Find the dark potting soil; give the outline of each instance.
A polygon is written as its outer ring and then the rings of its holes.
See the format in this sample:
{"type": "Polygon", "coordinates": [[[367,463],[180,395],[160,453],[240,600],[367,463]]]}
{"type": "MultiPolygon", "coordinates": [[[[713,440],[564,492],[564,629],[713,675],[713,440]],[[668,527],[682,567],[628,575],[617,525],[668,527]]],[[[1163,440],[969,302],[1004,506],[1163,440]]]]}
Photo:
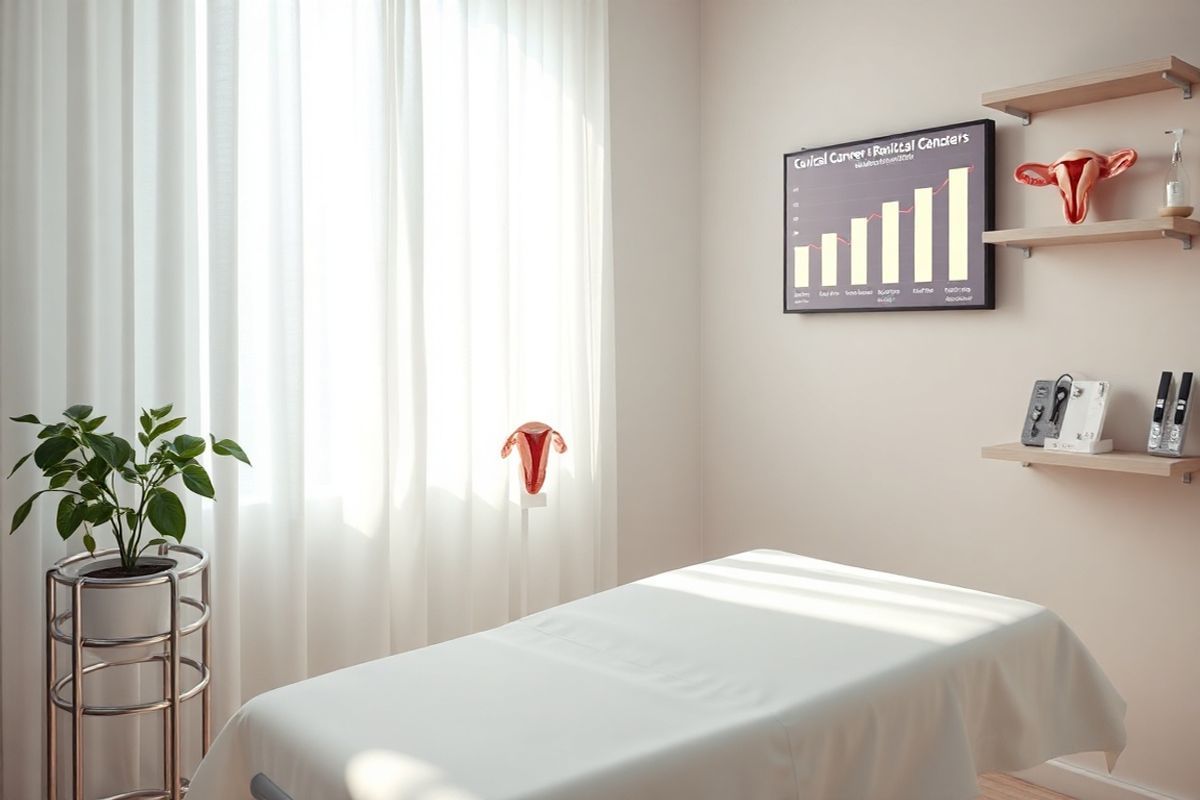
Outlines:
{"type": "Polygon", "coordinates": [[[141,577],[164,572],[170,569],[171,565],[165,564],[138,564],[131,570],[121,567],[110,567],[97,570],[89,573],[89,577],[105,579],[110,578],[122,578],[141,577]]]}

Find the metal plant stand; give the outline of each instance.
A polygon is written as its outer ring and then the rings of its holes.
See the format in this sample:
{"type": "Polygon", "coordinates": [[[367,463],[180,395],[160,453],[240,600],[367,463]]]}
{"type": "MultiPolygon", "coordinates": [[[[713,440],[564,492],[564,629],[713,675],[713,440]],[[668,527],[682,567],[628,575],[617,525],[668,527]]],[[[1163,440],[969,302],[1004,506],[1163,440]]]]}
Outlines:
{"type": "MultiPolygon", "coordinates": [[[[179,800],[187,793],[188,781],[181,773],[181,712],[183,702],[201,696],[201,749],[206,754],[210,743],[210,662],[211,658],[209,557],[204,551],[183,544],[160,548],[158,554],[184,556],[177,567],[157,574],[127,578],[99,578],[76,573],[80,563],[92,557],[84,553],[61,560],[46,575],[46,603],[48,630],[46,658],[47,714],[47,795],[50,800],[60,800],[57,786],[58,746],[57,709],[71,715],[72,763],[72,800],[84,800],[84,716],[121,717],[161,711],[163,715],[163,789],[140,789],[109,796],[101,800],[179,800]],[[168,585],[170,596],[170,624],[168,630],[144,635],[115,638],[88,637],[85,630],[84,591],[111,591],[157,586],[168,585]],[[164,696],[133,704],[110,706],[84,704],[84,678],[112,667],[124,667],[146,663],[162,664],[164,696]],[[85,655],[90,649],[111,651],[130,647],[151,648],[148,654],[85,664],[85,655]],[[181,655],[182,638],[197,632],[202,636],[200,660],[181,655]],[[57,665],[57,643],[70,646],[70,670],[60,677],[57,665]],[[181,595],[181,581],[198,575],[201,590],[199,599],[181,595]],[[71,595],[65,611],[59,612],[59,589],[71,595]],[[183,689],[184,667],[196,678],[195,683],[183,689]],[[199,612],[195,619],[184,622],[183,606],[199,612]]],[[[97,551],[96,557],[116,555],[117,549],[97,551]]]]}

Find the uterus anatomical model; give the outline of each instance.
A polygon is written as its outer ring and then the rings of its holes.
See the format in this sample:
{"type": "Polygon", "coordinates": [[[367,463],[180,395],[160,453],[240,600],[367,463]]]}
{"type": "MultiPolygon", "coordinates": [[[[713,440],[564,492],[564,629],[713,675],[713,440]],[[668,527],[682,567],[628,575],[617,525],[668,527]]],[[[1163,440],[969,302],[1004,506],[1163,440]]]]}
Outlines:
{"type": "Polygon", "coordinates": [[[501,458],[507,458],[513,448],[517,448],[522,464],[525,487],[530,496],[538,494],[544,484],[550,446],[559,454],[566,452],[567,446],[561,434],[544,423],[533,421],[521,425],[509,436],[501,450],[501,458]]]}
{"type": "Polygon", "coordinates": [[[1124,148],[1107,155],[1084,149],[1071,150],[1050,164],[1030,162],[1019,165],[1014,172],[1014,179],[1018,182],[1033,186],[1056,186],[1061,192],[1064,216],[1070,224],[1082,223],[1088,214],[1090,193],[1100,181],[1118,175],[1136,163],[1138,153],[1130,148],[1124,148]]]}

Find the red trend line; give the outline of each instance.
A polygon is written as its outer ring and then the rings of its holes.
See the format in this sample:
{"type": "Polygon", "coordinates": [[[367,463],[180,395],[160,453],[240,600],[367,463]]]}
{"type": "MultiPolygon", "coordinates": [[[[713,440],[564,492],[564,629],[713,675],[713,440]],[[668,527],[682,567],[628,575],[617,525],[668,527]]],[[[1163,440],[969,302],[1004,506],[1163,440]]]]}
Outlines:
{"type": "MultiPolygon", "coordinates": [[[[947,175],[946,179],[932,192],[932,196],[938,195],[948,184],[949,176],[947,175]]],[[[882,217],[878,212],[872,212],[866,219],[868,222],[876,219],[882,219],[882,217]]],[[[911,214],[915,206],[910,206],[907,208],[899,209],[900,214],[911,214]]],[[[819,251],[822,249],[820,245],[810,243],[806,245],[792,245],[800,247],[807,246],[819,251]]],[[[836,238],[839,243],[849,246],[850,242],[839,235],[836,238]]],[[[967,166],[968,174],[974,171],[974,164],[967,166]]]]}

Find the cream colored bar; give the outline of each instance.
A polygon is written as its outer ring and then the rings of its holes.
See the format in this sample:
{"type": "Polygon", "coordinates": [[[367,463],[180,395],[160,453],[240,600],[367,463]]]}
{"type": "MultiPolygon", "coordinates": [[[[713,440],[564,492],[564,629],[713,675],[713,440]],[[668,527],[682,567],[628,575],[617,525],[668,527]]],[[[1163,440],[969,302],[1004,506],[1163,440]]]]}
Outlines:
{"type": "Polygon", "coordinates": [[[913,224],[914,228],[914,283],[932,282],[932,190],[929,186],[914,190],[913,224]]]}
{"type": "Polygon", "coordinates": [[[948,192],[948,247],[949,281],[964,281],[968,279],[968,200],[969,170],[965,167],[949,169],[948,192]]]}
{"type": "Polygon", "coordinates": [[[822,286],[836,286],[838,275],[838,237],[836,233],[824,233],[822,237],[821,253],[822,269],[822,286]]]}
{"type": "Polygon", "coordinates": [[[863,285],[867,283],[868,228],[866,218],[851,218],[851,285],[863,285]]]}
{"type": "Polygon", "coordinates": [[[794,288],[799,289],[808,288],[809,284],[810,254],[810,246],[799,246],[794,248],[793,279],[794,288]]]}
{"type": "Polygon", "coordinates": [[[882,203],[881,247],[882,265],[882,282],[886,284],[899,283],[899,201],[882,203]]]}

